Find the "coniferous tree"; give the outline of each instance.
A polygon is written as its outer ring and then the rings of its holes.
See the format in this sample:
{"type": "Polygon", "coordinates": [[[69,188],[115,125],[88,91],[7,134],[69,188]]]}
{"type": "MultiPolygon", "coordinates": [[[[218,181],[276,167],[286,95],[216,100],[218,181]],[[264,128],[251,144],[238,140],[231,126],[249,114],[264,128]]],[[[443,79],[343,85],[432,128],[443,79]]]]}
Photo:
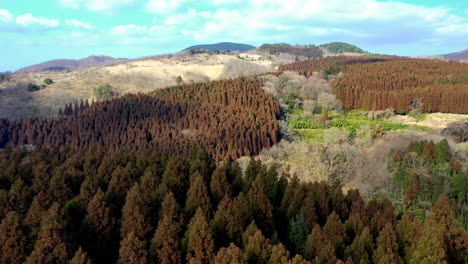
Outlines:
{"type": "Polygon", "coordinates": [[[273,231],[271,230],[274,225],[273,218],[273,208],[269,200],[264,191],[264,186],[259,178],[253,182],[252,186],[249,191],[247,197],[249,204],[251,214],[259,225],[260,229],[269,234],[273,231]]]}
{"type": "Polygon", "coordinates": [[[398,246],[396,235],[391,224],[387,224],[380,234],[377,240],[377,247],[374,252],[373,257],[374,263],[379,264],[398,264],[402,263],[402,259],[399,255],[399,244],[398,246]]]}
{"type": "Polygon", "coordinates": [[[448,257],[444,247],[443,237],[444,237],[443,231],[444,231],[442,226],[432,221],[429,221],[424,224],[424,228],[421,236],[416,245],[416,249],[412,255],[410,263],[413,264],[447,264],[448,257]]]}
{"type": "Polygon", "coordinates": [[[295,251],[298,255],[303,253],[305,243],[310,232],[306,222],[302,213],[299,213],[292,222],[290,226],[289,235],[289,239],[295,247],[295,251]]]}
{"type": "Polygon", "coordinates": [[[153,238],[151,242],[150,252],[153,256],[157,257],[158,263],[165,264],[174,264],[181,263],[180,240],[181,223],[179,217],[179,207],[171,191],[165,197],[162,205],[161,216],[153,238]]]}
{"type": "Polygon", "coordinates": [[[327,219],[326,225],[324,226],[323,231],[325,235],[333,246],[335,247],[337,257],[342,257],[344,252],[345,240],[345,232],[344,227],[340,219],[336,213],[332,212],[327,219]]]}
{"type": "Polygon", "coordinates": [[[33,250],[29,257],[27,258],[25,263],[29,264],[52,263],[67,263],[68,259],[66,245],[62,238],[63,234],[64,228],[60,213],[59,205],[55,202],[44,216],[42,220],[39,234],[33,250]]]}
{"type": "Polygon", "coordinates": [[[195,172],[195,173],[191,178],[191,182],[190,187],[187,193],[187,199],[184,210],[187,216],[189,217],[193,216],[196,210],[200,208],[204,214],[208,217],[210,216],[211,208],[211,203],[208,194],[207,188],[202,176],[199,172],[195,172]]]}
{"type": "Polygon", "coordinates": [[[308,237],[304,247],[304,255],[307,260],[313,260],[318,256],[320,251],[321,251],[323,245],[328,242],[328,240],[323,232],[321,227],[317,224],[313,227],[311,234],[308,237]]]}
{"type": "Polygon", "coordinates": [[[372,256],[374,248],[373,240],[368,227],[365,227],[361,233],[357,235],[351,245],[346,248],[345,253],[345,259],[349,259],[356,263],[364,264],[368,264],[372,263],[372,256]]]}
{"type": "Polygon", "coordinates": [[[212,262],[214,257],[214,244],[211,232],[205,215],[202,209],[198,208],[195,215],[192,219],[188,227],[188,233],[187,254],[186,259],[188,263],[193,263],[208,264],[212,262]]]}
{"type": "Polygon", "coordinates": [[[141,239],[143,239],[146,237],[147,233],[151,231],[151,225],[147,221],[147,211],[148,211],[146,199],[147,198],[142,191],[138,183],[135,183],[133,187],[132,187],[127,194],[125,203],[122,209],[122,218],[121,237],[124,238],[131,232],[141,239]]]}
{"type": "Polygon", "coordinates": [[[27,240],[25,235],[21,227],[20,220],[21,222],[20,215],[16,212],[10,211],[5,218],[1,221],[0,228],[0,263],[5,263],[18,264],[23,262],[24,258],[24,254],[26,247],[27,240]]]}
{"type": "Polygon", "coordinates": [[[271,246],[269,244],[269,240],[264,237],[262,233],[257,227],[253,221],[243,234],[243,240],[244,250],[247,256],[248,263],[256,263],[263,264],[268,262],[269,256],[271,246]]]}
{"type": "Polygon", "coordinates": [[[214,259],[214,264],[246,264],[247,260],[245,255],[242,251],[242,250],[232,243],[227,247],[221,248],[214,259]]]}
{"type": "Polygon", "coordinates": [[[402,255],[406,263],[409,263],[411,255],[412,255],[416,247],[416,244],[421,234],[421,229],[422,223],[416,215],[410,214],[403,214],[401,219],[395,228],[395,230],[402,255]]]}
{"type": "Polygon", "coordinates": [[[405,203],[411,206],[412,205],[416,202],[419,195],[420,188],[419,186],[420,184],[419,177],[417,174],[413,174],[412,178],[411,179],[410,184],[406,192],[405,197],[405,203]]]}
{"type": "Polygon", "coordinates": [[[268,259],[268,264],[287,264],[289,261],[290,254],[288,250],[285,248],[283,244],[279,243],[279,244],[274,245],[271,247],[271,251],[269,261],[268,259]]]}
{"type": "Polygon", "coordinates": [[[221,168],[217,168],[213,173],[211,178],[210,187],[211,193],[213,196],[215,204],[218,204],[225,195],[231,195],[231,187],[229,184],[225,170],[221,168]]]}
{"type": "Polygon", "coordinates": [[[87,253],[83,251],[81,247],[79,247],[79,248],[75,253],[73,257],[69,262],[69,264],[92,264],[92,262],[90,258],[88,257],[87,253]]]}
{"type": "Polygon", "coordinates": [[[311,264],[310,262],[304,259],[303,258],[301,255],[298,254],[287,263],[292,264],[311,264]]]}
{"type": "Polygon", "coordinates": [[[120,243],[119,257],[118,264],[144,264],[148,263],[147,256],[148,255],[145,247],[145,243],[135,234],[131,231],[120,243]]]}
{"type": "Polygon", "coordinates": [[[99,188],[92,200],[89,203],[87,209],[87,214],[84,219],[83,224],[83,229],[86,236],[86,241],[90,242],[84,245],[86,251],[91,254],[96,261],[109,257],[107,252],[113,244],[112,241],[114,237],[115,220],[111,215],[111,213],[104,199],[104,194],[99,188]]]}

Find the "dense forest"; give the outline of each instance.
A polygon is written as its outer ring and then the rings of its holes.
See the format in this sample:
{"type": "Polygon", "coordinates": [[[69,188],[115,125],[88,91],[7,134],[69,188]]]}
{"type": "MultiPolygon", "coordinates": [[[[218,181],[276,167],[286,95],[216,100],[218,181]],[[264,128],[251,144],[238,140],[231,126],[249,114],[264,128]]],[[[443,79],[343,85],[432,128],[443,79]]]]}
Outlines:
{"type": "Polygon", "coordinates": [[[89,151],[65,149],[40,149],[30,152],[7,149],[0,153],[0,263],[220,263],[273,263],[277,264],[338,263],[405,263],[420,264],[467,263],[467,232],[458,228],[451,216],[451,205],[446,195],[441,197],[424,223],[412,213],[399,214],[388,200],[371,200],[366,204],[358,191],[353,190],[343,193],[340,185],[331,186],[321,182],[303,183],[288,175],[278,175],[274,168],[269,169],[257,161],[251,161],[243,174],[238,164],[229,162],[217,167],[213,159],[204,151],[196,150],[186,159],[153,153],[146,154],[127,152],[112,153],[102,147],[92,147],[89,151]]]}
{"type": "Polygon", "coordinates": [[[468,113],[468,64],[424,59],[413,59],[385,56],[381,58],[373,57],[353,57],[339,56],[320,59],[303,61],[281,66],[279,71],[296,71],[306,76],[310,76],[314,71],[321,71],[327,74],[333,74],[344,73],[343,77],[337,78],[331,83],[337,97],[346,109],[378,110],[393,109],[400,113],[407,113],[416,108],[421,111],[425,112],[468,113]]]}
{"type": "Polygon", "coordinates": [[[361,65],[350,65],[346,67],[343,78],[338,79],[333,82],[335,93],[342,102],[345,108],[372,110],[382,110],[388,108],[408,112],[415,100],[421,101],[423,112],[468,113],[468,64],[424,59],[413,59],[411,60],[397,60],[361,65]]]}
{"type": "Polygon", "coordinates": [[[323,71],[328,74],[337,74],[340,72],[344,71],[346,65],[359,64],[359,65],[364,64],[376,62],[384,61],[397,58],[398,57],[384,55],[382,56],[331,56],[323,58],[300,61],[280,66],[279,69],[280,72],[287,71],[293,71],[298,72],[303,75],[307,77],[311,76],[315,72],[323,71]]]}
{"type": "Polygon", "coordinates": [[[323,44],[318,47],[322,47],[328,50],[329,52],[334,53],[347,53],[345,52],[354,53],[365,53],[365,51],[358,47],[354,45],[342,42],[330,42],[332,43],[324,44],[323,44]]]}
{"type": "Polygon", "coordinates": [[[216,160],[235,159],[241,156],[257,154],[262,148],[268,148],[279,141],[279,127],[276,121],[279,115],[279,106],[273,97],[262,90],[262,81],[246,78],[239,78],[234,80],[218,81],[178,86],[156,91],[152,94],[126,95],[112,100],[102,101],[91,105],[83,104],[74,107],[67,105],[59,118],[34,118],[14,121],[0,120],[0,148],[11,146],[38,145],[44,147],[62,147],[67,146],[88,149],[98,144],[105,146],[112,152],[123,150],[145,152],[154,150],[171,155],[180,155],[186,157],[193,147],[202,147],[214,156],[216,160]]]}

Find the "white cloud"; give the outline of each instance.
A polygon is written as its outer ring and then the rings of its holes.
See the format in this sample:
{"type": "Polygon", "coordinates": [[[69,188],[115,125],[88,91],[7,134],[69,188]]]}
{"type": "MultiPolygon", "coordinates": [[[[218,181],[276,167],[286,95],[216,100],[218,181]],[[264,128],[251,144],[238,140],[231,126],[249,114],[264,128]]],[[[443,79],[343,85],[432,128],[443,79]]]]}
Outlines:
{"type": "Polygon", "coordinates": [[[131,24],[127,25],[122,25],[114,27],[109,32],[113,35],[127,36],[144,35],[150,35],[155,33],[158,29],[159,28],[155,26],[151,27],[134,25],[135,24],[131,24]]]}
{"type": "Polygon", "coordinates": [[[149,12],[163,14],[172,12],[177,9],[183,4],[188,1],[186,0],[150,0],[147,4],[147,9],[149,12]]]}
{"type": "Polygon", "coordinates": [[[89,30],[95,28],[89,24],[78,20],[72,19],[67,19],[65,22],[66,25],[69,26],[79,28],[85,29],[89,30]]]}
{"type": "Polygon", "coordinates": [[[116,9],[131,6],[138,2],[135,0],[59,0],[62,6],[75,9],[85,8],[94,11],[104,11],[116,9]]]}
{"type": "Polygon", "coordinates": [[[0,8],[0,21],[3,22],[8,23],[6,22],[11,22],[13,20],[13,16],[12,15],[9,11],[5,10],[1,10],[0,8]]]}
{"type": "Polygon", "coordinates": [[[23,27],[36,26],[41,26],[50,28],[54,28],[59,26],[60,24],[59,20],[43,18],[34,16],[29,13],[16,17],[16,23],[21,26],[23,27]]]}

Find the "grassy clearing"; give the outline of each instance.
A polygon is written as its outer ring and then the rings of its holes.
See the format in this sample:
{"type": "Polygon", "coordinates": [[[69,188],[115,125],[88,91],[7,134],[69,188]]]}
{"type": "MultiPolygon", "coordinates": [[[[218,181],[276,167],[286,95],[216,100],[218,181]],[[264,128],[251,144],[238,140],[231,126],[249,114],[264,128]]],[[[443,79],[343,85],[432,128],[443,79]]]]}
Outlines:
{"type": "Polygon", "coordinates": [[[369,119],[368,113],[364,111],[354,110],[344,113],[340,113],[333,111],[329,112],[328,119],[324,121],[323,114],[310,114],[301,109],[292,109],[288,118],[288,123],[291,128],[308,142],[322,142],[324,131],[329,128],[335,127],[341,130],[349,132],[351,140],[359,135],[359,130],[367,130],[372,133],[376,134],[382,131],[411,130],[424,131],[429,131],[431,128],[423,126],[411,124],[405,124],[391,121],[385,118],[369,119]]]}

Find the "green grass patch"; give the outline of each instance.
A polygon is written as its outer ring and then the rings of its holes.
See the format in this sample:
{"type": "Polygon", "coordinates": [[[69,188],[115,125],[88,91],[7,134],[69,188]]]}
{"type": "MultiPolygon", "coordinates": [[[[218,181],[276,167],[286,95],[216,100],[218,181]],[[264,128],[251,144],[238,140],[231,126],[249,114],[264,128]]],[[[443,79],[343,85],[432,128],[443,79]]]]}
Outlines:
{"type": "Polygon", "coordinates": [[[306,142],[322,142],[323,140],[323,134],[326,129],[294,129],[294,131],[303,137],[306,142]]]}
{"type": "Polygon", "coordinates": [[[384,119],[370,120],[369,121],[367,112],[357,110],[353,110],[343,114],[331,111],[329,115],[330,121],[326,123],[321,120],[322,114],[306,115],[303,109],[291,109],[288,119],[288,123],[291,128],[306,139],[306,141],[322,141],[323,131],[328,128],[335,127],[340,129],[349,131],[351,137],[355,137],[357,133],[357,130],[363,127],[368,127],[371,129],[379,128],[384,131],[391,131],[409,129],[411,128],[420,131],[428,131],[430,128],[393,122],[384,119]]]}

